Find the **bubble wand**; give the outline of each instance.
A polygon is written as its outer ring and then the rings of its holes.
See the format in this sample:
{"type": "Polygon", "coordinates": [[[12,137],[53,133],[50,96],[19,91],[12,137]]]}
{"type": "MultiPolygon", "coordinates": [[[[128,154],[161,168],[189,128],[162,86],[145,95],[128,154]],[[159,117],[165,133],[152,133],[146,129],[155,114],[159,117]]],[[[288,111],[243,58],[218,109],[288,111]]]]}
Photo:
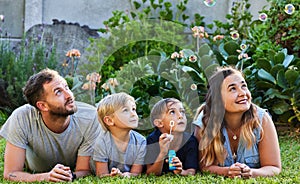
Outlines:
{"type": "MultiPolygon", "coordinates": [[[[175,150],[169,150],[168,154],[169,166],[169,170],[175,170],[176,168],[176,166],[174,166],[172,160],[176,155],[176,154],[175,150]]],[[[172,129],[174,126],[175,123],[172,119],[170,122],[170,132],[169,137],[170,135],[170,141],[171,141],[173,140],[172,129]]]]}
{"type": "Polygon", "coordinates": [[[175,123],[172,119],[170,122],[170,132],[167,136],[170,140],[171,142],[173,139],[172,130],[174,126],[175,123]]]}

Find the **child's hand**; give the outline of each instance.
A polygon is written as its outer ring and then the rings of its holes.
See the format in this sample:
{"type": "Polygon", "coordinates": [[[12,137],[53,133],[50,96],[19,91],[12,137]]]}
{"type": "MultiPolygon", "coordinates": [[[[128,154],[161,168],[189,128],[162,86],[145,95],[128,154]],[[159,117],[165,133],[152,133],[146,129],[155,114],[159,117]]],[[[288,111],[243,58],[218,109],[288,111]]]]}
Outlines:
{"type": "Polygon", "coordinates": [[[112,168],[110,175],[111,176],[116,176],[122,174],[120,170],[117,168],[112,168]]]}
{"type": "Polygon", "coordinates": [[[159,138],[159,141],[160,151],[163,155],[167,155],[168,153],[169,148],[170,144],[170,136],[169,138],[167,133],[163,133],[159,138]]]}
{"type": "Polygon", "coordinates": [[[131,177],[131,173],[129,172],[125,172],[121,174],[123,175],[121,176],[129,178],[131,177]]]}
{"type": "Polygon", "coordinates": [[[175,173],[173,174],[181,174],[182,170],[182,163],[178,157],[174,157],[172,161],[171,161],[176,168],[173,172],[175,173]]]}

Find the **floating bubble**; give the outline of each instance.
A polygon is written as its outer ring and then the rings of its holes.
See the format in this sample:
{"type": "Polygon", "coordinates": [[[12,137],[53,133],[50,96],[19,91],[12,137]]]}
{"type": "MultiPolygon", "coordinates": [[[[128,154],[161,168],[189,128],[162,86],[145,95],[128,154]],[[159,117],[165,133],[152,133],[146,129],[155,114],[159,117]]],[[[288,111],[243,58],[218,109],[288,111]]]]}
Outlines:
{"type": "Polygon", "coordinates": [[[197,56],[193,55],[192,55],[190,56],[189,57],[189,61],[193,63],[197,61],[197,56]]]}
{"type": "Polygon", "coordinates": [[[4,15],[0,15],[0,21],[4,22],[4,15]]]}
{"type": "Polygon", "coordinates": [[[235,31],[230,32],[231,36],[231,37],[233,40],[237,40],[239,38],[239,34],[238,31],[235,30],[235,31]]]}
{"type": "Polygon", "coordinates": [[[206,6],[211,7],[215,5],[216,4],[216,0],[205,0],[203,1],[206,6]]]}
{"type": "Polygon", "coordinates": [[[192,91],[193,89],[193,91],[197,90],[197,85],[193,83],[190,87],[192,91]]]}
{"type": "Polygon", "coordinates": [[[245,50],[249,47],[245,44],[241,44],[240,47],[241,50],[245,50]]]}
{"type": "Polygon", "coordinates": [[[294,13],[295,9],[296,8],[292,5],[294,4],[287,4],[285,7],[285,13],[289,14],[290,15],[294,13]]]}
{"type": "Polygon", "coordinates": [[[259,14],[259,20],[263,22],[265,22],[266,21],[268,17],[266,13],[263,13],[259,14]]]}

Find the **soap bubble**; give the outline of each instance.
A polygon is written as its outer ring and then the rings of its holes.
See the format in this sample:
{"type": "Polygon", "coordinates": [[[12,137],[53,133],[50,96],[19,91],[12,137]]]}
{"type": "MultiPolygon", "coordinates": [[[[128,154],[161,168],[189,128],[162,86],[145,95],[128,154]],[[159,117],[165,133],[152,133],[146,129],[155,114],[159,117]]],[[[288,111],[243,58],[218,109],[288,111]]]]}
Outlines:
{"type": "Polygon", "coordinates": [[[0,15],[0,21],[4,22],[4,15],[0,15]]]}
{"type": "Polygon", "coordinates": [[[206,6],[211,7],[215,5],[216,4],[216,0],[205,0],[203,1],[206,6]]]}
{"type": "Polygon", "coordinates": [[[285,7],[285,13],[289,14],[290,15],[294,13],[295,9],[295,7],[291,4],[287,4],[285,7]]]}
{"type": "Polygon", "coordinates": [[[248,47],[248,45],[247,45],[243,43],[243,44],[240,45],[240,49],[242,50],[246,50],[248,47]]]}
{"type": "Polygon", "coordinates": [[[259,20],[263,22],[265,22],[266,21],[268,17],[266,13],[263,13],[259,14],[259,20]]]}
{"type": "Polygon", "coordinates": [[[237,40],[239,38],[239,34],[238,31],[235,30],[230,32],[231,37],[233,40],[237,40]]]}

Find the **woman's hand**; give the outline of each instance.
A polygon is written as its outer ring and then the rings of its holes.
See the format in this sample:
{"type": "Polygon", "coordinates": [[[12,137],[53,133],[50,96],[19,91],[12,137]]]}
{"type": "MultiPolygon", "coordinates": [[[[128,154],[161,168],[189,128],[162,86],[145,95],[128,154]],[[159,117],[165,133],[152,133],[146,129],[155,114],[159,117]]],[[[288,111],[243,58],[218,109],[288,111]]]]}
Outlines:
{"type": "Polygon", "coordinates": [[[227,176],[230,178],[237,178],[235,177],[240,178],[242,177],[242,170],[240,166],[238,165],[241,163],[235,163],[233,164],[229,167],[227,176]]]}
{"type": "Polygon", "coordinates": [[[253,177],[252,176],[252,171],[250,167],[245,164],[239,163],[237,163],[235,164],[241,168],[241,173],[242,171],[241,176],[246,179],[253,177]]]}

